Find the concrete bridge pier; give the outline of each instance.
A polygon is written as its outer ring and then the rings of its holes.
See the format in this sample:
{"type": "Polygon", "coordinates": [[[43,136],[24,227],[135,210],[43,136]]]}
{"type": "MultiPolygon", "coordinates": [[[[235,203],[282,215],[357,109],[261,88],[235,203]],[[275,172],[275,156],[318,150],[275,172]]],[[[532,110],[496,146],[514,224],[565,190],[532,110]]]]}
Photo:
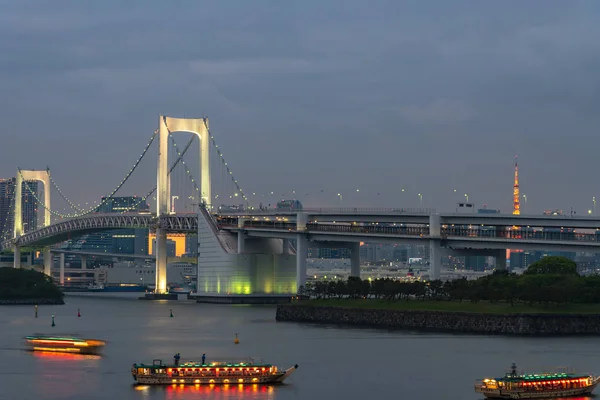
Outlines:
{"type": "Polygon", "coordinates": [[[291,254],[291,243],[289,239],[283,239],[282,244],[282,254],[291,254]]]}
{"type": "Polygon", "coordinates": [[[356,277],[360,278],[360,243],[358,242],[354,242],[356,243],[351,243],[350,247],[351,257],[351,267],[350,276],[352,277],[356,277]]]}
{"type": "Polygon", "coordinates": [[[297,241],[296,268],[296,276],[297,290],[299,290],[301,286],[305,286],[306,282],[307,270],[308,246],[308,241],[307,237],[303,234],[297,234],[297,241]]]}
{"type": "Polygon", "coordinates": [[[429,243],[430,269],[429,267],[430,273],[430,280],[436,280],[441,278],[441,263],[442,249],[440,245],[440,240],[432,239],[429,243]]]}
{"type": "MultiPolygon", "coordinates": [[[[308,247],[308,238],[304,233],[300,233],[297,235],[296,256],[296,276],[297,290],[299,290],[301,286],[305,286],[306,282],[307,269],[308,247]]],[[[296,221],[296,229],[298,232],[302,232],[306,231],[306,225],[308,221],[308,214],[301,212],[297,214],[296,221]]]]}
{"type": "Polygon", "coordinates": [[[429,245],[430,255],[429,253],[430,261],[430,280],[436,280],[441,278],[441,258],[442,254],[441,245],[441,231],[440,214],[434,213],[429,216],[429,234],[430,238],[429,245]]]}
{"type": "Polygon", "coordinates": [[[44,248],[43,253],[44,270],[44,274],[48,276],[52,276],[51,272],[53,263],[53,257],[51,253],[50,248],[44,248]]]}
{"type": "Polygon", "coordinates": [[[162,294],[167,293],[167,235],[164,229],[158,228],[156,230],[156,264],[155,293],[162,294]]]}
{"type": "Polygon", "coordinates": [[[60,253],[59,256],[59,284],[64,287],[65,277],[65,253],[60,253]]]}
{"type": "Polygon", "coordinates": [[[13,261],[14,268],[21,268],[21,251],[19,246],[15,246],[13,247],[14,253],[14,263],[13,261]]]}
{"type": "Polygon", "coordinates": [[[500,250],[495,250],[493,255],[495,259],[495,269],[498,271],[504,271],[507,269],[507,265],[506,250],[502,249],[500,250]]]}
{"type": "Polygon", "coordinates": [[[238,218],[238,227],[239,229],[237,235],[237,246],[238,254],[243,254],[245,251],[245,233],[243,229],[244,228],[244,224],[246,219],[242,218],[238,218]]]}
{"type": "Polygon", "coordinates": [[[81,269],[83,270],[87,269],[87,256],[82,255],[81,257],[80,255],[81,261],[81,269]]]}

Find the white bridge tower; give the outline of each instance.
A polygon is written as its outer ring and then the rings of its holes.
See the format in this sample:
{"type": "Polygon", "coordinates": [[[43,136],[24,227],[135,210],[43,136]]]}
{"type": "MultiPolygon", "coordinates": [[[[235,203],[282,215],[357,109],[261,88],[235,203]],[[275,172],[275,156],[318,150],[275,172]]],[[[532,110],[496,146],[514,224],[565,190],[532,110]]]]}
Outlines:
{"type": "MultiPolygon", "coordinates": [[[[211,207],[211,191],[209,153],[210,143],[208,118],[200,118],[190,119],[159,116],[159,133],[157,179],[157,217],[168,215],[171,209],[170,179],[168,157],[168,144],[169,134],[173,132],[189,132],[199,137],[200,145],[200,199],[207,207],[211,207]]],[[[156,231],[156,280],[155,293],[167,293],[167,260],[166,231],[159,225],[156,231]]]]}

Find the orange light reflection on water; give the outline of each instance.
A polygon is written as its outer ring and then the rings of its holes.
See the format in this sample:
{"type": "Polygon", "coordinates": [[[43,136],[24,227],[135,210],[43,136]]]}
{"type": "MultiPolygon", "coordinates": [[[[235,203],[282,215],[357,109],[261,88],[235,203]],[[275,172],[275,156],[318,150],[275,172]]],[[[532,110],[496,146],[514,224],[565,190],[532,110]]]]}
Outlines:
{"type": "Polygon", "coordinates": [[[98,355],[79,354],[71,353],[65,353],[49,351],[32,351],[31,353],[37,358],[55,360],[89,360],[93,359],[93,360],[102,358],[98,355]]]}
{"type": "Polygon", "coordinates": [[[210,395],[210,399],[229,398],[246,398],[247,395],[252,394],[260,396],[252,398],[269,399],[275,399],[275,388],[272,386],[253,384],[225,384],[221,385],[209,384],[183,385],[177,385],[173,384],[165,387],[165,399],[179,399],[181,394],[199,394],[210,395]]]}

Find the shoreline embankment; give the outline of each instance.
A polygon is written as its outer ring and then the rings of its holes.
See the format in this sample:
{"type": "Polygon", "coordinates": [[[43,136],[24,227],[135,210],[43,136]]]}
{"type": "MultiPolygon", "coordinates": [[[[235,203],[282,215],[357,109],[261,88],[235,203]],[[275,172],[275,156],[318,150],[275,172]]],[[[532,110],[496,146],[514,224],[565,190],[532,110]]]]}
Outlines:
{"type": "Polygon", "coordinates": [[[0,299],[0,306],[5,305],[65,305],[63,298],[58,299],[39,298],[41,299],[0,299]]]}
{"type": "Polygon", "coordinates": [[[281,304],[277,306],[276,320],[280,321],[339,325],[397,330],[404,330],[499,335],[600,335],[600,314],[563,314],[541,313],[521,313],[499,314],[463,312],[428,311],[416,311],[358,308],[352,308],[295,304],[281,304]]]}

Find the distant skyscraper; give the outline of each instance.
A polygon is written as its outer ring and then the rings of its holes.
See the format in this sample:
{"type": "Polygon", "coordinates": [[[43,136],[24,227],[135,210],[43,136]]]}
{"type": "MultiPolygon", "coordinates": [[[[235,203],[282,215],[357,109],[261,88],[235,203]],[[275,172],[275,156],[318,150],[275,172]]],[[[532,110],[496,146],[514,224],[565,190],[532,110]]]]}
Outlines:
{"type": "MultiPolygon", "coordinates": [[[[15,194],[16,178],[10,178],[8,179],[0,179],[0,238],[7,238],[12,237],[14,229],[14,198],[15,194]]],[[[28,181],[22,183],[22,217],[24,232],[28,232],[37,229],[37,221],[38,203],[36,199],[38,195],[38,181],[28,181]]]]}

